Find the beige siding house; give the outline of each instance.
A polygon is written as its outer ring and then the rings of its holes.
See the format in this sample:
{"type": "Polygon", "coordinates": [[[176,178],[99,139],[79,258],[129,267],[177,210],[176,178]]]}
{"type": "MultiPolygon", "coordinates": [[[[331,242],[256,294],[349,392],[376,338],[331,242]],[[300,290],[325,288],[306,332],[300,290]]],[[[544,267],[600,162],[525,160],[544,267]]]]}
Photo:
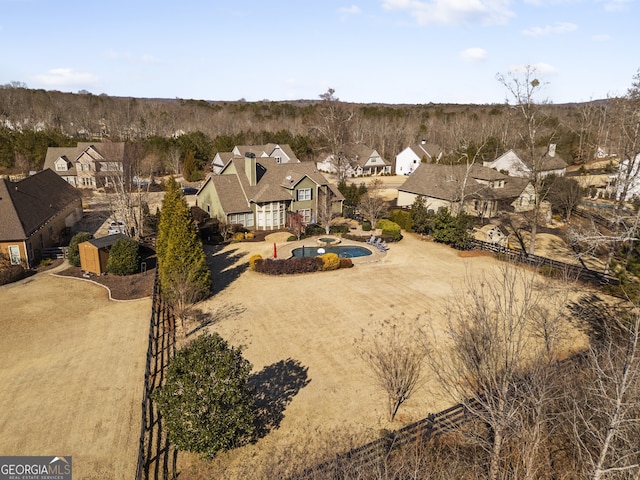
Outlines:
{"type": "Polygon", "coordinates": [[[402,207],[410,207],[419,196],[426,200],[427,207],[435,212],[445,207],[456,214],[460,209],[470,215],[485,218],[492,218],[503,212],[521,212],[531,210],[535,201],[534,190],[528,179],[510,177],[487,167],[476,165],[469,167],[465,165],[446,165],[422,163],[398,189],[397,206],[402,207]]]}
{"type": "Polygon", "coordinates": [[[82,217],[83,212],[80,192],[71,186],[50,169],[48,169],[17,182],[11,182],[5,179],[0,179],[0,252],[7,256],[13,264],[32,266],[42,258],[42,249],[61,246],[64,231],[75,225],[82,217]]]}
{"type": "Polygon", "coordinates": [[[94,189],[111,185],[115,182],[128,179],[126,147],[124,142],[109,142],[99,143],[81,142],[75,147],[49,147],[45,158],[44,169],[50,168],[73,187],[94,189]]]}

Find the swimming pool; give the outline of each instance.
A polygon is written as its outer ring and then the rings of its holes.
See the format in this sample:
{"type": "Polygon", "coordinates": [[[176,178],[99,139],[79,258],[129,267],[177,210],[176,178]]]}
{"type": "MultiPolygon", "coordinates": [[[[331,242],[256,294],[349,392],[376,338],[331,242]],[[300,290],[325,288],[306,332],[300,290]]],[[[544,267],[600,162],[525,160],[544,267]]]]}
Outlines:
{"type": "Polygon", "coordinates": [[[315,257],[324,253],[336,253],[341,258],[354,258],[372,255],[372,251],[365,247],[354,245],[336,245],[338,246],[316,247],[307,247],[307,246],[294,249],[292,252],[292,257],[315,257]]]}

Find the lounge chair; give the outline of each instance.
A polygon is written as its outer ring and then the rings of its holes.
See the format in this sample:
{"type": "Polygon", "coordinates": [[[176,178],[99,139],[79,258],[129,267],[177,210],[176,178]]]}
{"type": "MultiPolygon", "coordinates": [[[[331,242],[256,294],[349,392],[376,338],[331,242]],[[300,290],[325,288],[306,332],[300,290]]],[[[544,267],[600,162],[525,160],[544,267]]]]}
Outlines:
{"type": "Polygon", "coordinates": [[[371,235],[371,237],[365,242],[372,245],[375,245],[376,238],[375,235],[371,235]]]}

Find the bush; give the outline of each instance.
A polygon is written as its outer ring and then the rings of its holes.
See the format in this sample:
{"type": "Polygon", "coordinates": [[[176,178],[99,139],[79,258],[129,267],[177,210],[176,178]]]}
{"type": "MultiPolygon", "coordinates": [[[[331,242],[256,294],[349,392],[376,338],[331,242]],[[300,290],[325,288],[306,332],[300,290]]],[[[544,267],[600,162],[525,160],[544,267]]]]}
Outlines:
{"type": "Polygon", "coordinates": [[[339,268],[341,269],[345,268],[349,268],[353,267],[353,263],[351,259],[349,258],[339,258],[339,263],[340,261],[339,268]]]}
{"type": "Polygon", "coordinates": [[[78,245],[95,237],[92,234],[87,232],[80,232],[73,236],[70,242],[67,254],[67,259],[72,266],[80,267],[80,258],[78,245]]]}
{"type": "Polygon", "coordinates": [[[325,228],[317,224],[310,224],[305,227],[305,230],[304,235],[308,237],[308,236],[325,235],[325,228]]]}
{"type": "Polygon", "coordinates": [[[0,285],[4,285],[10,283],[20,280],[26,277],[26,270],[20,265],[11,265],[4,267],[0,270],[0,285]]]}
{"type": "Polygon", "coordinates": [[[335,270],[340,268],[340,259],[337,254],[333,253],[326,253],[317,257],[322,261],[322,270],[326,271],[335,270]]]}
{"type": "Polygon", "coordinates": [[[249,267],[250,269],[255,271],[256,269],[256,262],[259,261],[263,260],[263,257],[259,254],[255,254],[251,256],[249,260],[249,267]]]}
{"type": "Polygon", "coordinates": [[[362,222],[362,230],[365,231],[371,231],[372,227],[371,222],[367,221],[363,221],[365,222],[362,222]]]}
{"type": "Polygon", "coordinates": [[[334,225],[330,227],[330,233],[333,234],[344,234],[349,232],[349,225],[347,224],[340,224],[338,225],[334,225]]]}
{"type": "Polygon", "coordinates": [[[401,228],[398,224],[390,220],[386,219],[382,219],[377,222],[377,228],[382,229],[382,236],[391,241],[398,241],[402,239],[401,228]]]}
{"type": "Polygon", "coordinates": [[[211,457],[220,451],[228,450],[248,443],[254,437],[256,409],[249,384],[249,378],[252,368],[251,363],[243,357],[241,349],[232,347],[216,333],[212,334],[205,333],[178,352],[169,364],[165,385],[154,392],[153,397],[156,402],[166,424],[170,441],[181,450],[199,453],[206,457],[211,457]]]}
{"type": "Polygon", "coordinates": [[[403,229],[409,232],[413,231],[412,230],[412,219],[411,212],[397,209],[391,211],[389,218],[392,221],[396,223],[403,229]]]}
{"type": "Polygon", "coordinates": [[[237,232],[233,234],[232,240],[235,241],[241,241],[245,239],[245,233],[243,232],[237,232]]]}
{"type": "Polygon", "coordinates": [[[110,250],[106,268],[107,272],[116,275],[130,275],[138,272],[140,259],[139,252],[139,246],[137,242],[130,238],[119,238],[112,246],[110,250]]]}
{"type": "Polygon", "coordinates": [[[269,259],[259,260],[255,262],[255,268],[257,272],[274,275],[308,273],[317,271],[321,268],[322,262],[317,257],[313,258],[307,257],[294,257],[286,259],[269,259]]]}

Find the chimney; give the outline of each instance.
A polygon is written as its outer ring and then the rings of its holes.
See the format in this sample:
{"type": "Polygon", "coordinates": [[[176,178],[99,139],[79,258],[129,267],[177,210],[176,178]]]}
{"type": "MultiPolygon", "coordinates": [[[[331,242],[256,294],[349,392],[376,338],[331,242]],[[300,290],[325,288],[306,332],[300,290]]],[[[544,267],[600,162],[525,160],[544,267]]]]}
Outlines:
{"type": "Polygon", "coordinates": [[[425,145],[426,144],[426,140],[424,139],[421,140],[421,145],[425,145]]]}
{"type": "Polygon", "coordinates": [[[256,161],[255,154],[250,152],[245,152],[245,172],[251,186],[255,186],[257,182],[256,161]]]}
{"type": "Polygon", "coordinates": [[[550,157],[554,157],[555,155],[556,148],[556,144],[554,143],[549,145],[548,154],[550,157]]]}

